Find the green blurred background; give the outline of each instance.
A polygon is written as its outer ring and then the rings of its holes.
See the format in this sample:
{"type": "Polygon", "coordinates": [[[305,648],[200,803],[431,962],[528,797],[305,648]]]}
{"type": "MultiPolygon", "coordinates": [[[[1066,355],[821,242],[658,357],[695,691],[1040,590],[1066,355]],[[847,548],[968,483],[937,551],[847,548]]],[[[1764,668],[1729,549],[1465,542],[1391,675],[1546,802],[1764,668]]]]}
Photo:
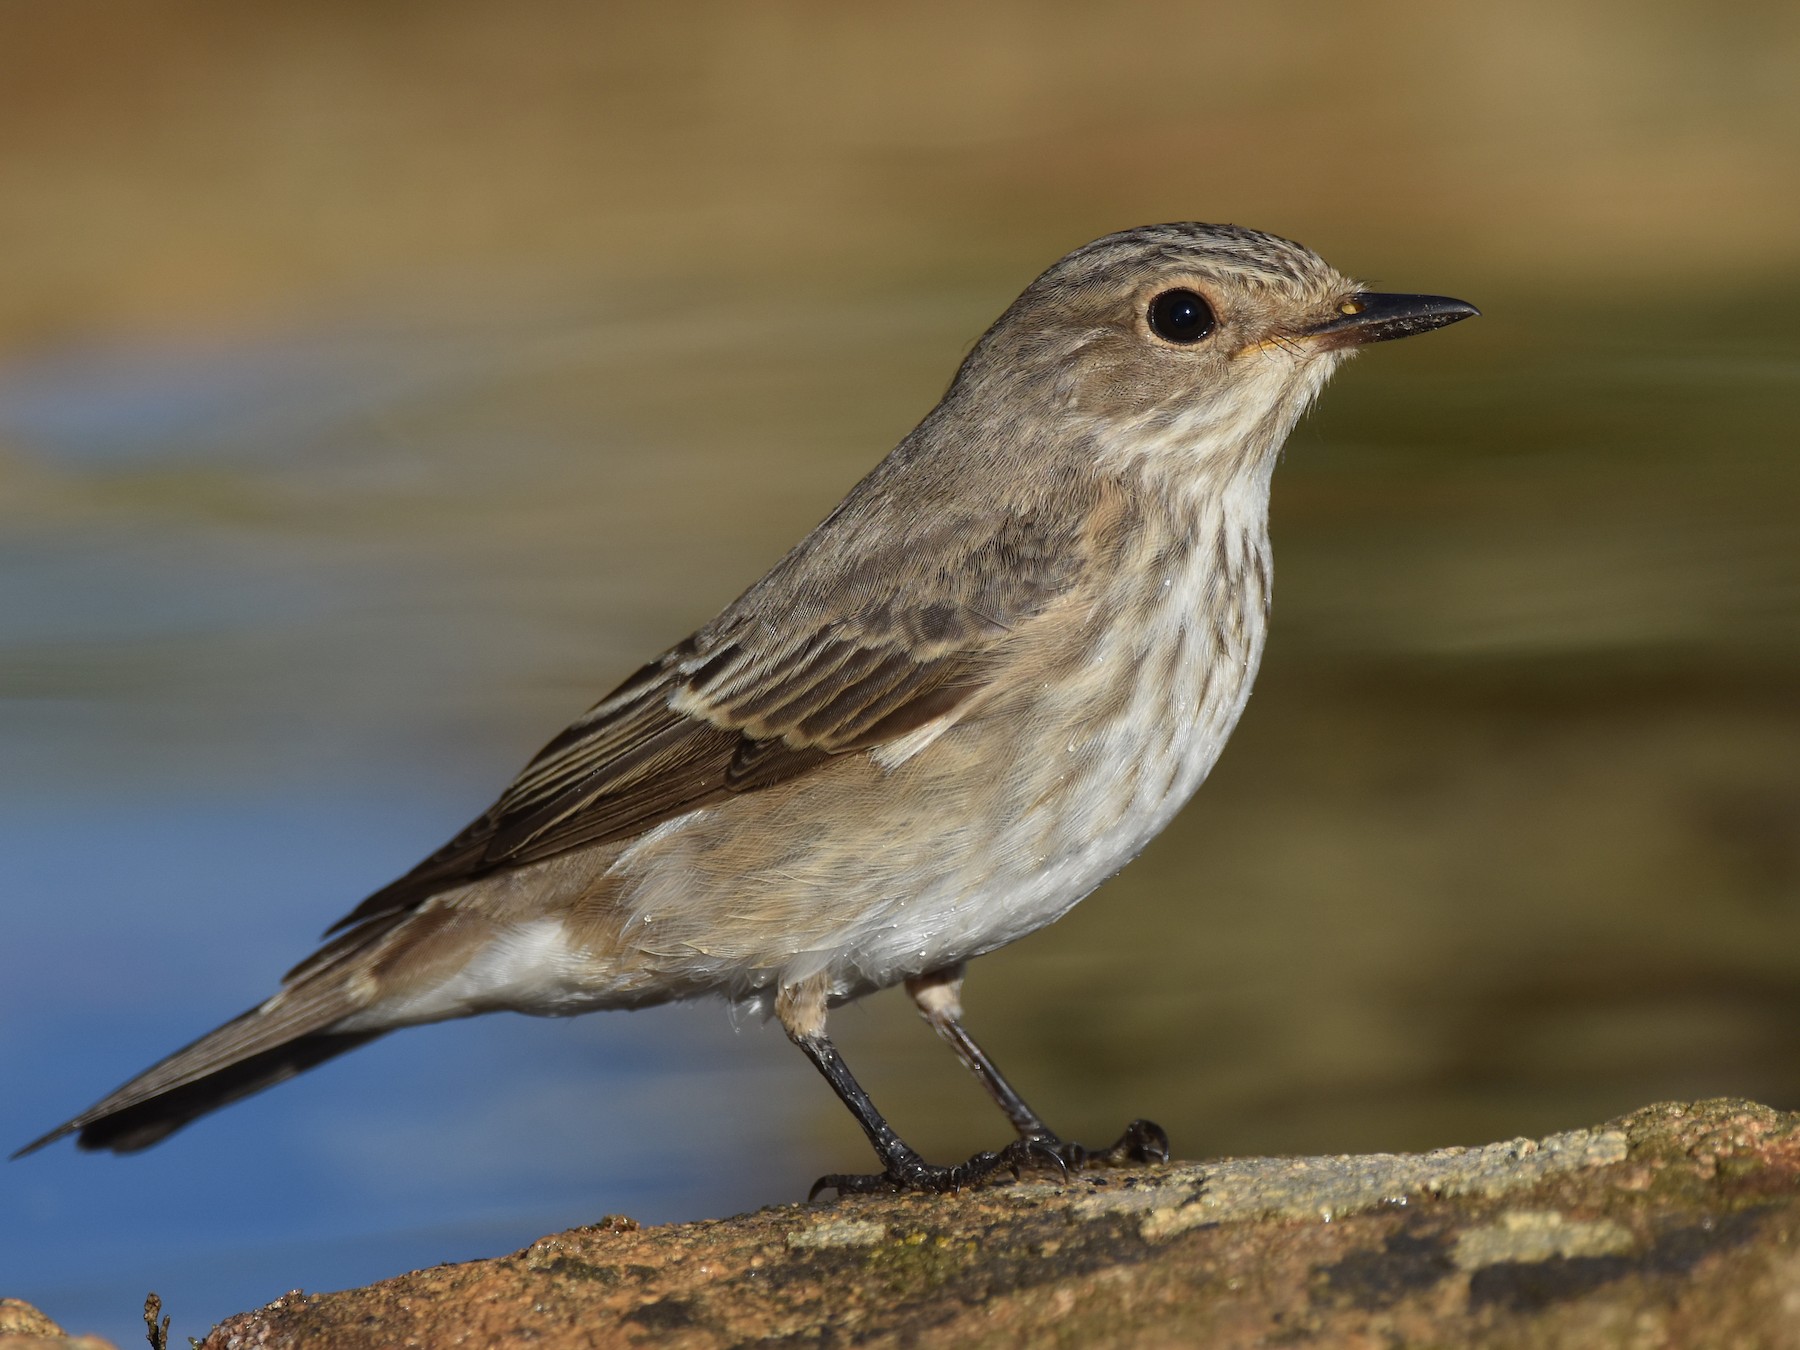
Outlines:
{"type": "MultiPolygon", "coordinates": [[[[1060,924],[978,964],[969,983],[970,1026],[1055,1124],[1097,1141],[1138,1113],[1161,1120],[1182,1155],[1419,1148],[1583,1125],[1655,1099],[1731,1092],[1800,1107],[1800,81],[1800,11],[1790,4],[1544,3],[803,5],[59,3],[0,15],[0,791],[13,816],[15,993],[0,1006],[16,1144],[264,991],[323,925],[443,838],[574,712],[753,580],[930,406],[969,343],[1039,269],[1093,235],[1152,220],[1229,220],[1293,236],[1379,286],[1467,297],[1484,318],[1356,361],[1293,438],[1275,490],[1276,621],[1257,695],[1213,779],[1143,859],[1060,924]]],[[[510,1210],[505,1240],[613,1208],[591,1159],[628,1153],[640,1218],[795,1198],[813,1172],[867,1164],[852,1121],[773,1032],[732,1037],[712,1009],[602,1020],[594,1063],[637,1053],[644,1082],[713,1064],[675,1109],[645,1086],[537,1180],[570,1203],[510,1210]],[[684,1136],[713,1177],[655,1142],[684,1136]]],[[[84,1246],[107,1212],[75,1194],[165,1185],[204,1256],[231,1230],[225,1201],[192,1199],[198,1172],[230,1168],[238,1137],[326,1101],[361,1110],[414,1055],[437,1064],[382,1176],[557,1033],[494,1018],[507,1030],[420,1032],[220,1120],[165,1174],[68,1156],[13,1165],[37,1260],[146,1270],[143,1244],[84,1246]]],[[[908,1137],[943,1159],[999,1142],[1004,1125],[897,996],[837,1015],[844,1052],[908,1137]]],[[[444,1248],[424,1242],[309,1278],[297,1255],[250,1291],[377,1277],[444,1248]]],[[[483,1148],[537,1150],[562,1098],[538,1081],[483,1148]]],[[[395,1221],[343,1198],[320,1243],[395,1221]]],[[[421,1159],[414,1192],[450,1196],[463,1156],[421,1159]]],[[[245,1295],[195,1281],[196,1314],[245,1295]]],[[[566,1048],[529,1073],[584,1075],[566,1048]]]]}

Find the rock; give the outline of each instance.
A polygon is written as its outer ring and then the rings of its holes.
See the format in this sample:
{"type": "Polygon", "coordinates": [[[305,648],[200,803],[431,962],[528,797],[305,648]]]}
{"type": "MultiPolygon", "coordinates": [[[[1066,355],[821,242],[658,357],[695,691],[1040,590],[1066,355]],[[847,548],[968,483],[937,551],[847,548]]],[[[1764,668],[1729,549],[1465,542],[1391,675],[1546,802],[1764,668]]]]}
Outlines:
{"type": "Polygon", "coordinates": [[[352,1292],[290,1295],[215,1327],[203,1350],[328,1345],[340,1350],[412,1344],[722,1347],[777,1340],[868,1345],[1251,1345],[1575,1347],[1800,1346],[1800,1117],[1738,1100],[1653,1106],[1596,1129],[1429,1154],[1183,1163],[989,1187],[955,1196],[850,1197],[825,1205],[787,1205],[736,1218],[647,1229],[617,1217],[543,1239],[512,1256],[424,1270],[352,1292]]]}
{"type": "Polygon", "coordinates": [[[88,1336],[71,1337],[51,1319],[31,1304],[14,1298],[0,1298],[0,1350],[118,1350],[111,1342],[88,1336]]]}

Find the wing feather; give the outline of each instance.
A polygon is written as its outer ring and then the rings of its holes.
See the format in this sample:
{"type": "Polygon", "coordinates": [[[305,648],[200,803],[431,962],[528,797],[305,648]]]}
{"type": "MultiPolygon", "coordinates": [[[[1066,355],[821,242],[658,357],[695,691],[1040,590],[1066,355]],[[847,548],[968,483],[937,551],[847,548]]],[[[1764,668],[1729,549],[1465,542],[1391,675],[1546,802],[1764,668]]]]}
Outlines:
{"type": "Polygon", "coordinates": [[[706,628],[638,671],[542,749],[491,809],[407,875],[374,894],[330,931],[361,925],[415,906],[430,895],[496,871],[526,865],[573,849],[627,839],[681,814],[808,773],[837,755],[869,750],[957,712],[992,682],[1021,626],[1042,615],[1075,584],[1081,561],[1066,532],[1049,542],[1028,522],[1013,517],[972,547],[966,532],[956,539],[962,567],[906,568],[931,548],[908,550],[886,569],[868,557],[834,574],[822,591],[817,578],[785,578],[780,567],[706,628]],[[786,597],[767,592],[788,581],[786,597]]]}

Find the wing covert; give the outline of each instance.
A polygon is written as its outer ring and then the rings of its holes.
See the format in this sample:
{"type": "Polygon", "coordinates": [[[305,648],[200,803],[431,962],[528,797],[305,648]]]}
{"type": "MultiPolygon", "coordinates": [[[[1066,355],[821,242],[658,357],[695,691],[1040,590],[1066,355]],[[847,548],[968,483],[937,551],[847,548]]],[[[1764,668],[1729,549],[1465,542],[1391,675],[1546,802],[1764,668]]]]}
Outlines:
{"type": "Polygon", "coordinates": [[[492,872],[533,863],[576,848],[626,839],[688,811],[792,779],[839,755],[870,749],[959,711],[995,678],[1018,626],[1039,616],[1070,588],[1079,569],[1070,551],[1018,545],[1031,523],[1014,519],[965,557],[959,601],[942,569],[933,576],[893,575],[864,561],[839,573],[827,594],[800,595],[772,625],[767,591],[784,578],[780,567],[707,627],[641,669],[543,748],[489,811],[411,872],[369,898],[331,932],[415,905],[432,894],[492,872]]]}

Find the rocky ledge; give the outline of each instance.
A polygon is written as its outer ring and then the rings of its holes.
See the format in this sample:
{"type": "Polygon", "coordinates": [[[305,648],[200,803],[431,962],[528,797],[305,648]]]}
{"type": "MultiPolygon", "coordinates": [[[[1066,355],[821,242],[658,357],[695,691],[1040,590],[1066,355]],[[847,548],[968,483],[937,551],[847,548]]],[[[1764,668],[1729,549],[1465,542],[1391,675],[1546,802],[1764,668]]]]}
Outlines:
{"type": "Polygon", "coordinates": [[[643,1229],[621,1216],[545,1238],[510,1256],[419,1271],[355,1291],[290,1295],[215,1327],[202,1349],[483,1345],[729,1347],[790,1342],[812,1345],[1251,1345],[1576,1347],[1800,1346],[1800,1117],[1738,1100],[1652,1106],[1595,1129],[1433,1153],[1184,1163],[999,1185],[947,1197],[849,1197],[830,1204],[781,1206],[738,1218],[643,1229]]]}

